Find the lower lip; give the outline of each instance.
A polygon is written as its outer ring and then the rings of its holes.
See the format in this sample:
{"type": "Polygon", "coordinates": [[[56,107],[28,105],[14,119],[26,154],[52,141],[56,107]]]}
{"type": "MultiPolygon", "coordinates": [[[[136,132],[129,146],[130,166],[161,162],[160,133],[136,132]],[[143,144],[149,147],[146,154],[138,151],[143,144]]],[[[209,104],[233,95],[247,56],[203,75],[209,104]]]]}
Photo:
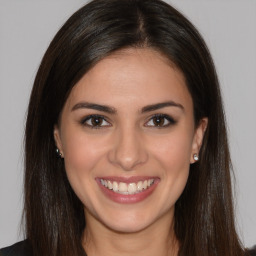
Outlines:
{"type": "Polygon", "coordinates": [[[159,182],[159,180],[155,180],[153,184],[148,188],[140,192],[139,193],[126,195],[117,193],[112,190],[109,189],[102,185],[99,179],[96,179],[97,182],[105,196],[106,196],[113,201],[122,204],[131,204],[140,202],[144,200],[150,196],[155,189],[157,185],[159,182]]]}

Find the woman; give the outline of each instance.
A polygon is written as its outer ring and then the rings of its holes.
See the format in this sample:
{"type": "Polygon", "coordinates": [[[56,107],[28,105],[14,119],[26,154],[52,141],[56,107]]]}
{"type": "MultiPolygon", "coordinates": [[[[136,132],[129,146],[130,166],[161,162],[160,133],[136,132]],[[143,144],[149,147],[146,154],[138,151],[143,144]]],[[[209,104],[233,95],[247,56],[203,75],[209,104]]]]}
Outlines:
{"type": "Polygon", "coordinates": [[[35,80],[28,111],[25,143],[26,156],[25,193],[26,241],[1,251],[3,255],[62,255],[131,255],[253,255],[242,247],[236,234],[231,194],[230,162],[224,116],[218,82],[213,63],[204,41],[192,24],[173,8],[161,1],[145,0],[94,0],[78,11],[64,24],[51,43],[42,61],[35,80]]]}

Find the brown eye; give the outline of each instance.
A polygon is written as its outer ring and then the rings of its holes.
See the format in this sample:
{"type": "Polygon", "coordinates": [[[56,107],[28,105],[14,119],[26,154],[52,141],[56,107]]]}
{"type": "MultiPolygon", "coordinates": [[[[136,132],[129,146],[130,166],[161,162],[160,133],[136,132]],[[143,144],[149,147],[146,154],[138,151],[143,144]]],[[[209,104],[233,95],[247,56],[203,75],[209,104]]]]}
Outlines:
{"type": "Polygon", "coordinates": [[[174,124],[177,122],[175,121],[174,120],[174,119],[167,115],[163,114],[158,114],[154,116],[146,123],[146,126],[153,127],[160,127],[158,128],[164,127],[162,128],[166,127],[171,126],[169,125],[174,124]]]}
{"type": "Polygon", "coordinates": [[[109,126],[111,125],[106,121],[104,117],[99,115],[91,115],[87,117],[81,122],[82,124],[87,126],[91,128],[99,128],[109,126]]]}
{"type": "Polygon", "coordinates": [[[101,126],[104,120],[102,117],[92,117],[91,120],[91,125],[94,126],[101,126]]]}
{"type": "Polygon", "coordinates": [[[154,125],[157,126],[163,126],[165,123],[165,118],[161,116],[156,116],[158,117],[154,117],[152,120],[154,125]]]}

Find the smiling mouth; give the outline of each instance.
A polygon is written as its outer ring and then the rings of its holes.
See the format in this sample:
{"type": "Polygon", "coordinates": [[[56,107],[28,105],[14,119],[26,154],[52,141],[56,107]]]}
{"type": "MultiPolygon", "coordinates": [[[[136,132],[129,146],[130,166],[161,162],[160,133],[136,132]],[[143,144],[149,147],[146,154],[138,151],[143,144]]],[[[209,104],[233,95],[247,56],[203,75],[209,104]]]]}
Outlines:
{"type": "Polygon", "coordinates": [[[155,182],[155,179],[152,179],[142,180],[135,183],[129,183],[114,181],[110,180],[100,179],[100,183],[106,188],[116,193],[124,195],[131,195],[141,193],[141,192],[146,190],[152,186],[155,182]]]}

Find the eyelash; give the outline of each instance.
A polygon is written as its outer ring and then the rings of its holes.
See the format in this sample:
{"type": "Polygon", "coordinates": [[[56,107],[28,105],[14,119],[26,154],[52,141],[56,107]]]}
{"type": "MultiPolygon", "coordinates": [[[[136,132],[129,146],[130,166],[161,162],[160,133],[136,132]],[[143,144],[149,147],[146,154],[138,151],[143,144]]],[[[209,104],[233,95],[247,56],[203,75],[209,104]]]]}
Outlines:
{"type": "MultiPolygon", "coordinates": [[[[152,116],[151,116],[149,120],[146,122],[146,126],[149,127],[164,128],[168,127],[172,125],[176,124],[176,122],[171,116],[164,114],[156,114],[152,116]],[[164,122],[162,126],[160,125],[148,125],[149,122],[153,122],[154,118],[155,120],[157,118],[164,119],[164,122]],[[165,123],[168,122],[167,124],[165,123]]],[[[105,116],[99,115],[89,115],[81,121],[81,124],[89,128],[94,129],[99,129],[107,127],[109,127],[112,125],[106,120],[105,116]],[[105,122],[108,124],[103,126],[101,122],[100,125],[94,125],[93,126],[92,121],[94,118],[96,122],[96,119],[100,119],[100,121],[104,123],[105,122]],[[86,123],[90,120],[91,124],[86,123]]]]}
{"type": "Polygon", "coordinates": [[[154,118],[161,118],[165,119],[164,121],[164,125],[160,126],[156,125],[146,125],[149,127],[164,128],[168,127],[172,125],[176,124],[176,122],[171,116],[164,114],[157,114],[153,115],[152,117],[150,117],[149,121],[147,121],[148,124],[151,120],[152,122],[154,118]],[[168,123],[166,124],[165,125],[166,121],[166,119],[168,123]]]}
{"type": "Polygon", "coordinates": [[[90,115],[88,116],[81,121],[81,124],[92,129],[98,129],[111,126],[111,124],[107,121],[106,120],[106,118],[104,116],[100,115],[90,115]],[[87,124],[86,122],[90,121],[91,120],[92,122],[92,119],[101,119],[102,121],[103,122],[107,122],[108,124],[109,125],[105,125],[103,126],[100,125],[96,126],[98,125],[87,124]]]}

